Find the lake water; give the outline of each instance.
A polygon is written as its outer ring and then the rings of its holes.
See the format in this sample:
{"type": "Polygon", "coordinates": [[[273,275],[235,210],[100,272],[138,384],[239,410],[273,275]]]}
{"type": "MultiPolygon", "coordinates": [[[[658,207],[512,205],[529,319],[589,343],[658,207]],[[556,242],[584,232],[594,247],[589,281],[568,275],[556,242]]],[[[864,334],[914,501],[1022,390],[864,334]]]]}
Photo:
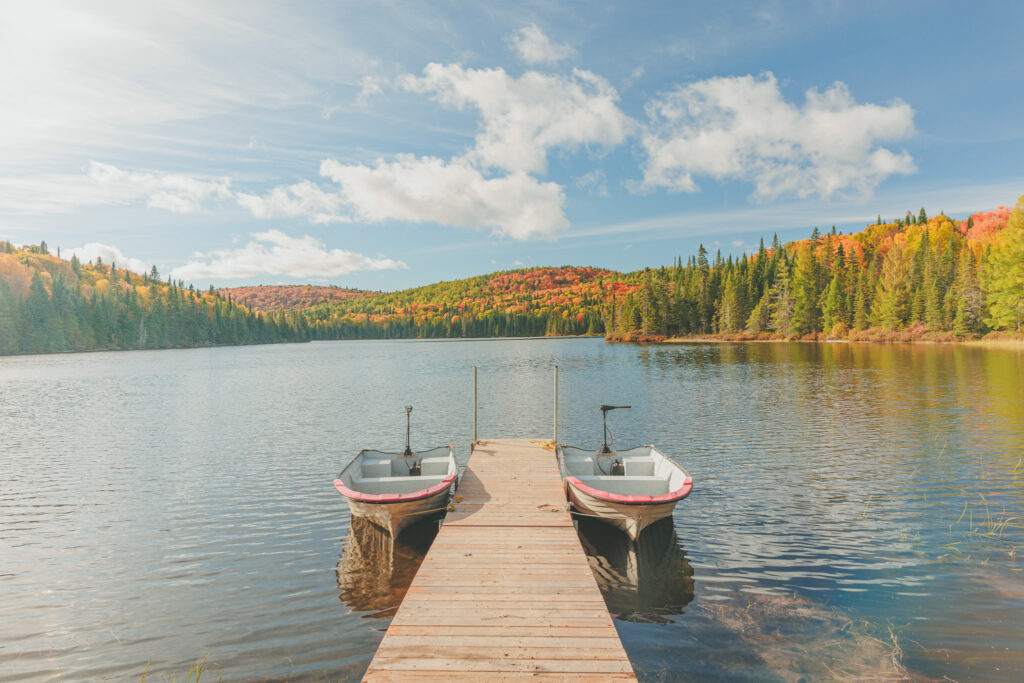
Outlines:
{"type": "Polygon", "coordinates": [[[632,404],[609,418],[616,445],[656,443],[690,470],[696,484],[669,524],[653,526],[636,547],[592,521],[581,525],[581,536],[627,652],[642,681],[730,678],[755,681],[909,677],[1024,681],[1024,353],[971,347],[831,344],[609,345],[598,339],[543,340],[329,342],[295,345],[0,358],[0,680],[95,679],[183,678],[191,664],[207,656],[205,679],[357,680],[368,664],[399,599],[430,543],[432,525],[424,523],[395,545],[351,519],[331,480],[359,448],[401,449],[404,437],[404,405],[413,404],[413,446],[429,446],[471,439],[471,367],[479,366],[480,437],[551,437],[551,367],[561,367],[561,441],[595,448],[600,442],[599,402],[632,404]]]}

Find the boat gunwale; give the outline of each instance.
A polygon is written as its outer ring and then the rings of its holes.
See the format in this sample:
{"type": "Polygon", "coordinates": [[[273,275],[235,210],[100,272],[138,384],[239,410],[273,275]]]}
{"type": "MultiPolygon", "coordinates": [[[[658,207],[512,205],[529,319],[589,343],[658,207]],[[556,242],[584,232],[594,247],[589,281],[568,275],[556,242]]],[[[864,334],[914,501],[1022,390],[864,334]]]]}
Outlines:
{"type": "Polygon", "coordinates": [[[458,476],[458,468],[459,464],[452,445],[444,445],[421,451],[417,451],[416,456],[438,450],[447,449],[450,462],[454,463],[456,471],[447,475],[437,484],[430,487],[407,493],[386,493],[374,494],[358,491],[348,487],[341,478],[345,473],[363,454],[371,452],[387,455],[403,455],[398,453],[390,453],[373,449],[362,449],[357,454],[345,467],[334,481],[334,486],[340,494],[349,499],[364,503],[375,504],[387,504],[411,502],[434,496],[450,488],[458,476]]]}
{"type": "Polygon", "coordinates": [[[428,488],[409,493],[399,494],[372,494],[356,491],[347,487],[341,479],[335,479],[334,484],[339,493],[347,498],[361,502],[375,504],[382,504],[404,502],[409,502],[429,497],[442,492],[451,486],[458,474],[449,474],[440,483],[428,488]]]}
{"type": "MultiPolygon", "coordinates": [[[[656,496],[640,494],[618,494],[596,488],[584,483],[576,476],[569,473],[565,465],[565,455],[563,449],[564,443],[557,446],[557,454],[559,466],[566,483],[583,493],[608,502],[625,505],[635,505],[639,506],[659,504],[682,500],[691,493],[693,485],[693,479],[686,470],[676,463],[653,444],[647,444],[620,450],[633,450],[641,448],[649,448],[662,456],[673,466],[680,470],[685,476],[683,484],[680,488],[670,492],[656,496]]],[[[567,446],[582,451],[587,450],[578,447],[567,446]]]]}

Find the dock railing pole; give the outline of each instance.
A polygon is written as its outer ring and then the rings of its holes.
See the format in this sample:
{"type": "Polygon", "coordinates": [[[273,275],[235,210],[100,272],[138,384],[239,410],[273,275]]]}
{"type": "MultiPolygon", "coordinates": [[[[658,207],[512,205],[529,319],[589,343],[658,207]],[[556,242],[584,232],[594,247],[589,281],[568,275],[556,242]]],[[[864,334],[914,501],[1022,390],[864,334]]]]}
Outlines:
{"type": "Polygon", "coordinates": [[[554,401],[553,420],[554,426],[553,433],[554,431],[553,440],[556,448],[558,444],[558,376],[559,370],[557,364],[554,367],[554,385],[553,389],[554,393],[554,401]]]}
{"type": "Polygon", "coordinates": [[[473,366],[473,444],[475,445],[478,440],[478,395],[477,372],[477,366],[473,366]]]}

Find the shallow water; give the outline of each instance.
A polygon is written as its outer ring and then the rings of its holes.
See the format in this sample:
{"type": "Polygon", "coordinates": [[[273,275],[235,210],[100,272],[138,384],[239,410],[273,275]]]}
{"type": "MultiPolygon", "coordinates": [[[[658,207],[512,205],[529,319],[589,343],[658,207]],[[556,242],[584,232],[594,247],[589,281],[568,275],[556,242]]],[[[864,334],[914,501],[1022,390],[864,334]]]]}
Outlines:
{"type": "Polygon", "coordinates": [[[599,402],[630,403],[634,409],[611,414],[611,427],[619,446],[654,442],[680,461],[695,478],[694,493],[638,549],[597,527],[585,523],[580,532],[628,653],[642,680],[709,678],[776,680],[896,676],[985,680],[1024,680],[1024,355],[1017,351],[943,346],[772,344],[630,346],[575,339],[411,342],[381,341],[0,358],[0,680],[136,678],[148,667],[151,681],[184,673],[207,654],[207,671],[228,679],[356,680],[365,669],[430,539],[429,523],[393,547],[355,529],[330,480],[360,447],[399,449],[404,437],[404,404],[412,403],[414,446],[471,439],[471,366],[480,366],[480,437],[551,437],[551,367],[558,363],[561,375],[560,441],[595,447],[600,437],[599,402]]]}

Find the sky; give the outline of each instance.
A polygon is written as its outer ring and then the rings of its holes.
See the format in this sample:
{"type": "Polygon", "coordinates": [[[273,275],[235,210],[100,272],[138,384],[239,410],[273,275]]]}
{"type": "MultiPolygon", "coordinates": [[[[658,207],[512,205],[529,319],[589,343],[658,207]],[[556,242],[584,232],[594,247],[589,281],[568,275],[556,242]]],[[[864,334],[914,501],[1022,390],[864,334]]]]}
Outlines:
{"type": "Polygon", "coordinates": [[[1024,192],[1023,3],[1017,2],[446,2],[293,2],[170,0],[163,3],[9,0],[0,5],[0,238],[19,244],[46,242],[52,250],[171,276],[199,286],[306,283],[392,290],[512,268],[551,265],[595,266],[627,271],[689,257],[700,245],[735,256],[756,249],[759,240],[805,238],[815,226],[846,231],[922,208],[958,217],[1012,203],[1024,192]]]}

